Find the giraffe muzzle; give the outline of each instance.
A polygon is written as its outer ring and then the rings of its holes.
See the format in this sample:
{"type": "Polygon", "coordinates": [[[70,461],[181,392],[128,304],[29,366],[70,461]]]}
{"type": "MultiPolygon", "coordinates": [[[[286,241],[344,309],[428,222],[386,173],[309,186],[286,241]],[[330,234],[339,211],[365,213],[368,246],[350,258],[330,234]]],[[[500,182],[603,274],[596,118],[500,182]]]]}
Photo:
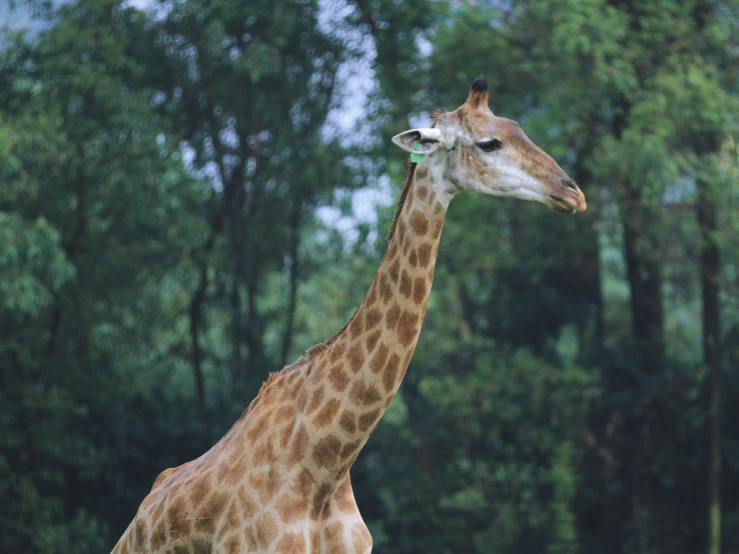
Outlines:
{"type": "Polygon", "coordinates": [[[587,207],[585,196],[574,181],[568,177],[565,177],[560,179],[555,193],[548,195],[550,200],[548,204],[551,210],[556,213],[565,214],[571,214],[584,211],[587,207]]]}

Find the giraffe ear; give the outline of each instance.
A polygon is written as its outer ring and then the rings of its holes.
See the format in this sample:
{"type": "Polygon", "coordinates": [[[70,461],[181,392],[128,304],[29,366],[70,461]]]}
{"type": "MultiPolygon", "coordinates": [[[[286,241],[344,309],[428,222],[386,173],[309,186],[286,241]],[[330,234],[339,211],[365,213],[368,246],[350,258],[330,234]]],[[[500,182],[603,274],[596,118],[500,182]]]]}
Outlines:
{"type": "Polygon", "coordinates": [[[441,144],[442,134],[440,130],[435,128],[419,128],[406,131],[393,137],[392,141],[401,148],[413,154],[430,154],[437,150],[441,144]]]}

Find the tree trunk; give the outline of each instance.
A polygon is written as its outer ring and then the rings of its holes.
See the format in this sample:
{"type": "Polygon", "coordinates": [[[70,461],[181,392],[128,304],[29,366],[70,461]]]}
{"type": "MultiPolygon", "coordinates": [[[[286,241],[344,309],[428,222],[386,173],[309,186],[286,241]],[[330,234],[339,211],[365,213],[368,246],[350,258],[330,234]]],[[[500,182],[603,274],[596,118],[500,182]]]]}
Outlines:
{"type": "Polygon", "coordinates": [[[698,182],[697,216],[701,243],[700,250],[700,268],[702,295],[703,352],[705,365],[708,371],[707,378],[707,412],[708,462],[707,487],[707,554],[720,554],[721,536],[721,505],[720,488],[721,466],[720,417],[720,350],[719,265],[719,252],[714,236],[717,231],[716,207],[710,195],[710,187],[705,183],[698,182]]]}
{"type": "Polygon", "coordinates": [[[652,448],[650,437],[653,418],[654,404],[651,392],[643,390],[643,385],[651,377],[660,375],[664,368],[664,324],[661,264],[658,255],[659,245],[655,237],[654,223],[657,214],[644,203],[639,188],[628,181],[624,188],[624,197],[622,205],[622,221],[624,232],[624,250],[631,295],[630,308],[632,323],[632,334],[635,346],[635,361],[637,378],[636,389],[637,397],[632,430],[630,434],[633,451],[631,458],[632,498],[632,523],[639,552],[646,554],[649,549],[649,526],[646,517],[650,503],[649,479],[647,475],[652,448]]]}
{"type": "Polygon", "coordinates": [[[664,319],[662,295],[662,277],[661,266],[658,256],[659,245],[654,236],[653,221],[657,218],[651,209],[644,205],[638,188],[629,182],[625,188],[625,198],[622,219],[624,231],[624,245],[628,279],[631,293],[630,306],[632,325],[632,332],[635,343],[639,369],[643,375],[657,375],[663,370],[664,338],[664,319]]]}
{"type": "Polygon", "coordinates": [[[264,333],[264,324],[257,308],[256,303],[258,295],[258,290],[257,281],[262,277],[259,275],[250,275],[247,284],[247,318],[244,328],[244,339],[247,349],[246,367],[241,371],[240,376],[244,383],[249,379],[250,374],[259,375],[264,374],[266,377],[266,362],[263,343],[264,333]]]}
{"type": "Polygon", "coordinates": [[[298,255],[300,236],[300,204],[296,201],[296,205],[291,216],[290,225],[291,238],[290,247],[290,265],[289,269],[290,293],[288,307],[287,319],[283,336],[281,352],[281,366],[283,367],[287,365],[292,343],[294,328],[294,321],[297,302],[297,290],[299,282],[299,259],[298,255]]]}
{"type": "Polygon", "coordinates": [[[190,325],[193,368],[199,407],[202,414],[205,407],[205,394],[202,367],[202,351],[200,343],[200,333],[202,321],[202,305],[204,301],[208,280],[206,262],[203,261],[199,285],[192,297],[190,309],[190,325]]]}
{"type": "MultiPolygon", "coordinates": [[[[604,321],[604,305],[602,287],[602,280],[600,268],[600,249],[598,224],[602,217],[598,209],[593,214],[593,208],[599,208],[600,204],[596,201],[590,204],[590,211],[586,212],[581,232],[584,241],[587,245],[584,250],[581,269],[583,273],[583,293],[589,301],[594,319],[594,330],[595,338],[600,341],[603,337],[604,321]]],[[[592,180],[592,176],[586,166],[586,161],[591,158],[592,143],[588,142],[589,146],[578,152],[576,161],[573,170],[573,176],[580,187],[586,191],[592,180]]],[[[590,119],[595,121],[595,117],[590,119]]]]}
{"type": "Polygon", "coordinates": [[[235,188],[234,198],[230,207],[230,234],[229,238],[232,267],[232,288],[230,297],[232,326],[231,331],[231,348],[230,375],[232,383],[238,380],[239,375],[243,368],[242,351],[241,344],[243,328],[241,287],[243,283],[244,253],[245,246],[244,241],[246,225],[246,216],[243,212],[246,199],[244,183],[239,183],[235,188]]]}

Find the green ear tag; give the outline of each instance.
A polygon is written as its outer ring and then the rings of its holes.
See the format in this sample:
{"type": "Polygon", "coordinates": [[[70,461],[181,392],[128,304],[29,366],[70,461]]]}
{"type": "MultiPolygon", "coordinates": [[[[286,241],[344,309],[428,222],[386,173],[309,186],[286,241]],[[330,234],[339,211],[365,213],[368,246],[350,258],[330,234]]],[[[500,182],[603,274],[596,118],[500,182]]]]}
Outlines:
{"type": "MultiPolygon", "coordinates": [[[[410,157],[411,162],[416,163],[424,162],[426,159],[426,155],[418,153],[412,153],[410,157]]],[[[422,149],[422,145],[419,141],[413,144],[413,150],[419,151],[422,149]]]]}

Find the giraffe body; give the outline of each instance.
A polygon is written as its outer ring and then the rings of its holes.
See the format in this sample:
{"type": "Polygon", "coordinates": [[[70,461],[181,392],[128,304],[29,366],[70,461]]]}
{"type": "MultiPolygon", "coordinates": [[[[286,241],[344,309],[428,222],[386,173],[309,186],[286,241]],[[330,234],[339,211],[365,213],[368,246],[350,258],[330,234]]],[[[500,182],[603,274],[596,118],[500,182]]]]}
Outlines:
{"type": "Polygon", "coordinates": [[[495,117],[487,107],[487,89],[475,82],[467,102],[459,110],[439,117],[436,128],[407,131],[393,140],[407,151],[431,154],[428,163],[412,166],[389,237],[388,249],[367,295],[350,322],[334,338],[309,350],[307,356],[269,379],[245,413],[213,448],[196,460],[162,473],[117,545],[113,554],[136,553],[245,554],[370,553],[373,542],[355,503],[349,475],[350,467],[396,394],[416,346],[431,289],[439,241],[448,205],[455,192],[468,188],[494,194],[541,200],[560,212],[584,208],[584,196],[551,158],[534,146],[515,123],[495,117]],[[510,143],[509,151],[494,157],[483,156],[492,140],[510,143]],[[504,188],[484,189],[492,179],[504,188]]]}
{"type": "Polygon", "coordinates": [[[309,470],[297,462],[286,446],[293,440],[293,448],[300,448],[300,441],[290,429],[296,413],[283,405],[284,397],[299,391],[310,369],[310,363],[302,363],[286,372],[273,376],[261,392],[257,402],[212,449],[196,460],[163,472],[142,504],[134,520],[114,552],[166,552],[227,553],[370,552],[372,542],[353,497],[348,470],[332,483],[315,481],[309,470]],[[254,448],[243,449],[243,440],[254,440],[254,448]]]}

